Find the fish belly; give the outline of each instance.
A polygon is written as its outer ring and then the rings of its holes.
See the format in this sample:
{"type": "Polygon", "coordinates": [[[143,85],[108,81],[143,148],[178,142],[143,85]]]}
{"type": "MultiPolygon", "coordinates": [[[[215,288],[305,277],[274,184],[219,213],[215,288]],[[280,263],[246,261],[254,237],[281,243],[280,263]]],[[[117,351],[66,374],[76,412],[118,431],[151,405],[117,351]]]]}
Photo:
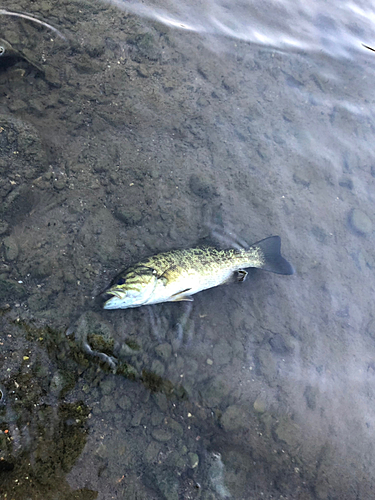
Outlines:
{"type": "Polygon", "coordinates": [[[164,284],[161,280],[156,286],[152,295],[147,302],[147,304],[153,304],[171,301],[180,300],[182,296],[189,297],[197,293],[210,288],[223,284],[230,279],[233,274],[233,269],[225,269],[220,272],[212,273],[203,273],[193,270],[182,272],[178,279],[164,284]]]}

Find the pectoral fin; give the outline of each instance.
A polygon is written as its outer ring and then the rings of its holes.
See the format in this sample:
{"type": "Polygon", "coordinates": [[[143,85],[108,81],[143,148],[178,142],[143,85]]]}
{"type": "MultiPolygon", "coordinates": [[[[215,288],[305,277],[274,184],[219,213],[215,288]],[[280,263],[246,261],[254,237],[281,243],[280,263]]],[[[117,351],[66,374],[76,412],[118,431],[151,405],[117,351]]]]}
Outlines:
{"type": "Polygon", "coordinates": [[[237,281],[240,282],[244,282],[246,280],[248,273],[248,272],[242,269],[237,271],[237,281]]]}
{"type": "Polygon", "coordinates": [[[188,288],[186,289],[181,291],[174,294],[170,297],[169,301],[188,301],[190,302],[194,300],[191,296],[187,295],[184,295],[192,288],[188,288]]]}

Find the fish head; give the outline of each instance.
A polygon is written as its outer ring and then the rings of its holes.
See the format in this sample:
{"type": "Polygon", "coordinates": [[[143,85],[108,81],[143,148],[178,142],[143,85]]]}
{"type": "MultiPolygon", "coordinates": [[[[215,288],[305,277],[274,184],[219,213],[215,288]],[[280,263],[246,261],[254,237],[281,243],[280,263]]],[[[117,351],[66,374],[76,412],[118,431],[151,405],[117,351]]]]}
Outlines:
{"type": "Polygon", "coordinates": [[[152,294],[155,288],[157,280],[156,270],[143,266],[138,266],[127,271],[114,282],[114,283],[105,293],[113,296],[104,303],[104,309],[122,309],[138,307],[146,303],[152,294]]]}

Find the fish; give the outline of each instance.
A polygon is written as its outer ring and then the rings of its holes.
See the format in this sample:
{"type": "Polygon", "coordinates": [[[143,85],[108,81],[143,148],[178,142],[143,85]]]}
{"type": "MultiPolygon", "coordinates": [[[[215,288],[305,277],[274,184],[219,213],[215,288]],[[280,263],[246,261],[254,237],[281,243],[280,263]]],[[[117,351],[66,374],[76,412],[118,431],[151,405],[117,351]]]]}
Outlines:
{"type": "Polygon", "coordinates": [[[22,53],[13,48],[11,44],[5,40],[0,38],[0,65],[4,64],[6,66],[19,60],[23,60],[27,62],[31,66],[38,71],[44,74],[44,71],[42,67],[36,63],[32,61],[22,53]]]}
{"type": "Polygon", "coordinates": [[[239,282],[244,282],[248,274],[245,268],[257,268],[278,274],[289,275],[294,273],[293,267],[281,254],[281,240],[279,236],[272,236],[258,242],[247,248],[237,248],[221,249],[211,246],[174,250],[149,257],[120,273],[105,293],[112,296],[103,305],[104,309],[125,309],[167,302],[192,301],[192,295],[207,289],[232,282],[234,277],[239,282]]]}

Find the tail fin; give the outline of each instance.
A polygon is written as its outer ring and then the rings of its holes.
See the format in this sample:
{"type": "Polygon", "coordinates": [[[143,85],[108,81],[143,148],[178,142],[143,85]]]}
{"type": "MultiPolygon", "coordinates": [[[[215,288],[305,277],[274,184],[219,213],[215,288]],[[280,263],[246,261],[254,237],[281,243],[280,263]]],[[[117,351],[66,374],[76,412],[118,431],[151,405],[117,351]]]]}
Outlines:
{"type": "Polygon", "coordinates": [[[251,247],[256,247],[260,249],[264,256],[264,264],[261,269],[275,273],[280,274],[286,275],[290,275],[294,273],[294,270],[291,264],[282,256],[280,251],[281,247],[281,238],[278,236],[271,236],[256,243],[251,247]]]}

